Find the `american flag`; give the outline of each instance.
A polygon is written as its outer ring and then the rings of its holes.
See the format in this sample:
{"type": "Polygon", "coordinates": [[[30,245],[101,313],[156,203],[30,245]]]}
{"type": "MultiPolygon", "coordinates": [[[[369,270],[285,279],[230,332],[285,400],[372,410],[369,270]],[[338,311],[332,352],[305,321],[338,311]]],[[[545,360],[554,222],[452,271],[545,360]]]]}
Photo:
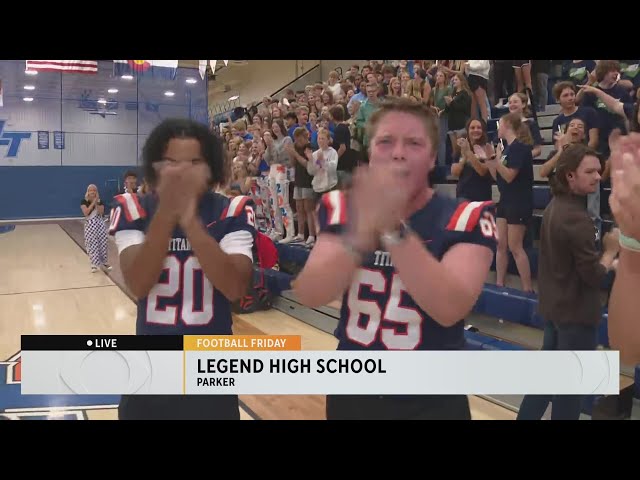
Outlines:
{"type": "Polygon", "coordinates": [[[26,71],[41,71],[45,72],[49,71],[60,71],[66,73],[74,73],[93,74],[97,73],[98,67],[98,60],[26,60],[26,71]]]}

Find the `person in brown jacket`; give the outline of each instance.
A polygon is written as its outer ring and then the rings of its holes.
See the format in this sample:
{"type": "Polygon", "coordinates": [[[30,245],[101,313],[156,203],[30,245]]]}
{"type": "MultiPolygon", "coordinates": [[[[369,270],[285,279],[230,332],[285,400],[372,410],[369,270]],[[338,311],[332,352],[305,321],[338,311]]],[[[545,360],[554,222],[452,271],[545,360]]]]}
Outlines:
{"type": "MultiPolygon", "coordinates": [[[[538,301],[538,312],[546,321],[542,350],[579,350],[588,351],[597,349],[597,329],[601,318],[600,287],[604,278],[611,269],[619,249],[618,234],[615,230],[603,238],[604,254],[599,253],[596,242],[597,230],[587,211],[586,196],[599,188],[601,164],[596,152],[584,144],[572,144],[565,149],[558,160],[555,177],[551,185],[553,197],[544,211],[540,235],[540,247],[538,273],[539,296],[538,301]]],[[[580,415],[582,395],[526,395],[519,410],[518,420],[541,420],[551,400],[552,404],[551,420],[578,420],[580,415]]]]}

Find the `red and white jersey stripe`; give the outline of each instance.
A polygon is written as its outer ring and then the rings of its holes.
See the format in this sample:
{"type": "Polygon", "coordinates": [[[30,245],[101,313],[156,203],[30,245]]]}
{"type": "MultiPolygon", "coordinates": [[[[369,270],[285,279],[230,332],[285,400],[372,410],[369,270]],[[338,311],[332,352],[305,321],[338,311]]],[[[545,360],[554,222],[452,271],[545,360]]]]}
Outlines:
{"type": "Polygon", "coordinates": [[[240,215],[244,210],[245,206],[249,199],[250,198],[246,196],[240,195],[233,198],[229,204],[226,210],[222,213],[222,218],[227,218],[236,217],[240,215]]]}
{"type": "Polygon", "coordinates": [[[457,208],[451,218],[446,228],[448,231],[472,232],[478,222],[483,209],[487,206],[492,204],[493,202],[489,201],[481,202],[475,201],[477,202],[462,202],[457,208]]]}
{"type": "Polygon", "coordinates": [[[333,190],[323,196],[322,199],[327,212],[326,219],[326,225],[346,225],[347,215],[346,195],[341,190],[333,190]]]}
{"type": "Polygon", "coordinates": [[[146,212],[140,204],[137,194],[124,193],[126,194],[121,194],[115,197],[116,201],[121,205],[127,221],[132,222],[142,218],[146,218],[146,212]]]}

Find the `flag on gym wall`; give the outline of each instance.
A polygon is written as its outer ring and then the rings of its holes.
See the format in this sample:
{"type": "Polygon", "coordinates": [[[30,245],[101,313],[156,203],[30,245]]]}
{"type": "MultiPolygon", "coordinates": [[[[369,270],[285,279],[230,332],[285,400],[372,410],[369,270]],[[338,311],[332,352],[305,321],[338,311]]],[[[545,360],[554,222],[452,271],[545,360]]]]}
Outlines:
{"type": "Polygon", "coordinates": [[[98,60],[26,60],[26,71],[51,72],[51,71],[67,73],[96,74],[98,70],[98,60]]]}
{"type": "Polygon", "coordinates": [[[178,60],[114,60],[114,75],[119,76],[128,75],[144,77],[148,76],[156,78],[171,80],[175,79],[178,66],[178,60]]]}
{"type": "Polygon", "coordinates": [[[199,60],[199,72],[202,80],[203,79],[204,80],[206,72],[207,65],[208,61],[206,60],[199,60]]]}
{"type": "Polygon", "coordinates": [[[0,78],[0,107],[3,107],[3,94],[2,81],[0,78]]]}

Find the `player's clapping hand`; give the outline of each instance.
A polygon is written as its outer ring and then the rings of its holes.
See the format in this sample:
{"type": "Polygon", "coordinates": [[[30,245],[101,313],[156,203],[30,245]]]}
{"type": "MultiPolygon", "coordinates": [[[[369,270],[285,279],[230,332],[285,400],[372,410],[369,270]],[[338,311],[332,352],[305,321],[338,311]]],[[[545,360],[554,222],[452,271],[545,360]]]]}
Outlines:
{"type": "Polygon", "coordinates": [[[186,227],[195,221],[199,221],[198,216],[198,207],[199,201],[203,193],[207,190],[210,178],[210,171],[206,162],[200,161],[189,166],[186,171],[184,179],[186,184],[186,190],[188,198],[185,209],[180,214],[179,222],[182,227],[186,227]]]}
{"type": "Polygon", "coordinates": [[[463,152],[470,150],[470,146],[468,140],[465,138],[458,138],[456,142],[458,146],[461,150],[463,152]]]}
{"type": "Polygon", "coordinates": [[[363,231],[367,232],[367,239],[371,242],[375,243],[380,234],[396,229],[404,218],[407,212],[409,197],[405,180],[410,173],[403,164],[392,164],[378,166],[374,169],[363,167],[359,169],[353,179],[352,191],[354,215],[357,219],[356,223],[363,231]]]}
{"type": "Polygon", "coordinates": [[[376,223],[376,214],[375,209],[371,204],[372,199],[380,193],[375,191],[376,186],[370,182],[371,175],[369,166],[362,166],[356,169],[352,177],[352,186],[348,194],[349,197],[351,221],[349,225],[349,234],[360,249],[364,251],[371,251],[377,246],[376,223]]]}
{"type": "Polygon", "coordinates": [[[411,173],[407,167],[401,163],[392,163],[376,169],[373,178],[378,194],[376,200],[373,204],[373,208],[377,209],[378,215],[376,225],[378,234],[392,231],[398,228],[402,221],[406,219],[410,197],[406,182],[411,173]]]}
{"type": "Polygon", "coordinates": [[[169,162],[171,163],[158,164],[157,168],[159,177],[157,191],[159,198],[159,210],[165,213],[177,221],[179,217],[187,208],[190,202],[189,181],[189,173],[192,165],[188,163],[179,162],[169,162]]]}
{"type": "Polygon", "coordinates": [[[630,237],[640,240],[640,134],[635,133],[619,137],[612,146],[612,152],[610,157],[611,169],[612,192],[609,198],[610,207],[621,232],[630,237]]]}
{"type": "Polygon", "coordinates": [[[495,170],[497,169],[498,165],[502,160],[503,148],[502,143],[498,143],[498,144],[495,150],[495,154],[486,159],[485,163],[490,169],[495,170]]]}

